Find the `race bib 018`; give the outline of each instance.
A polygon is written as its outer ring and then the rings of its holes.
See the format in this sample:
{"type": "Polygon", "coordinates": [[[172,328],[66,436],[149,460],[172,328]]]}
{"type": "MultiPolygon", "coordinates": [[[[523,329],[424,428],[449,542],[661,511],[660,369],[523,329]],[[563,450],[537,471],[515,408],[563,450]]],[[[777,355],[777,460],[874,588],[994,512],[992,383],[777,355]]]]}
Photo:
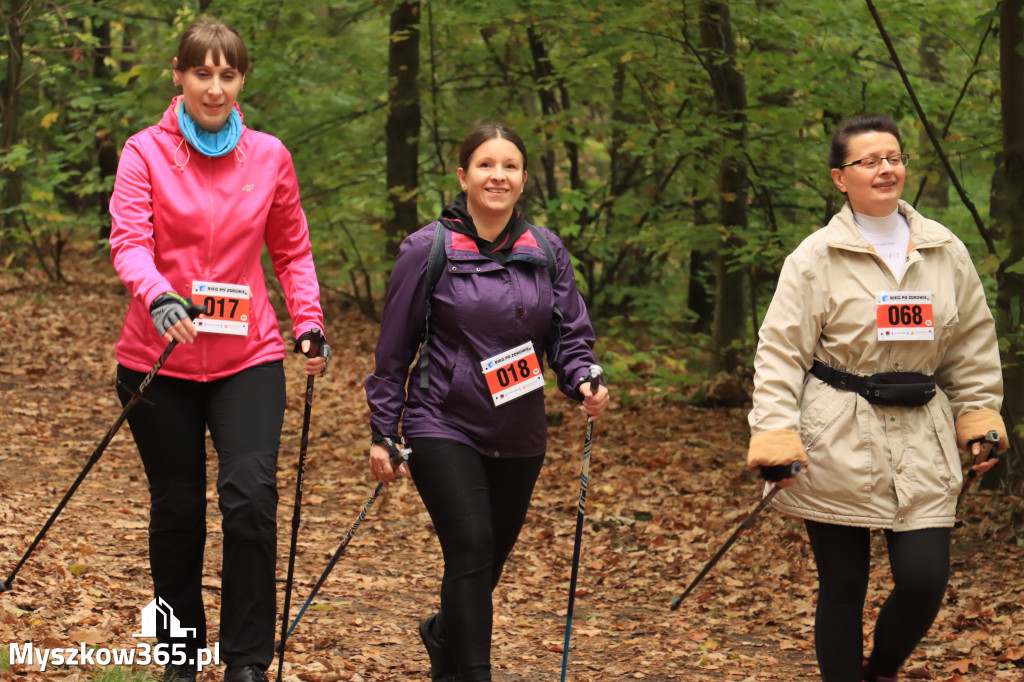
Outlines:
{"type": "Polygon", "coordinates": [[[527,342],[519,346],[482,361],[481,366],[495,407],[544,387],[545,381],[532,342],[527,342]]]}

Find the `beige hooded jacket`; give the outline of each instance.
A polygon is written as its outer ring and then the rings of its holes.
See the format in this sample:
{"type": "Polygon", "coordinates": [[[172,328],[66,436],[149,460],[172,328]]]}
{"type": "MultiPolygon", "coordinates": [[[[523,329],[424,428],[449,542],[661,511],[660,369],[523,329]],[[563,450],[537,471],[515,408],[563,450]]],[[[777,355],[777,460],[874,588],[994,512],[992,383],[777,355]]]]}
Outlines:
{"type": "Polygon", "coordinates": [[[909,222],[911,238],[904,273],[900,283],[857,230],[849,203],[823,228],[808,237],[786,260],[758,338],[752,411],[749,416],[752,435],[748,460],[751,465],[784,464],[802,458],[808,466],[791,487],[780,492],[771,503],[780,510],[797,517],[842,525],[904,530],[953,526],[962,473],[959,447],[995,428],[1006,448],[1005,429],[998,414],[1002,399],[1002,377],[994,325],[979,278],[965,245],[945,227],[920,215],[907,202],[899,201],[899,210],[909,222]],[[834,368],[865,376],[879,372],[910,371],[934,375],[938,391],[929,404],[919,407],[889,407],[874,405],[855,393],[836,389],[808,373],[815,358],[834,368]],[[875,293],[885,291],[932,292],[934,340],[878,341],[875,293]]]}

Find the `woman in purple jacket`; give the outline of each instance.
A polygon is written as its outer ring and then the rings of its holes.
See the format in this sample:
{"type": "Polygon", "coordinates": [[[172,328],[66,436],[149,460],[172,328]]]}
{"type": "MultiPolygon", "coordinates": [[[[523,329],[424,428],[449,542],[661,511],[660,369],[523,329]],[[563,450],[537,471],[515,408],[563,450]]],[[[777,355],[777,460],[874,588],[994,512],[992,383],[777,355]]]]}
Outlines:
{"type": "Polygon", "coordinates": [[[387,289],[374,370],[365,383],[371,414],[372,441],[369,458],[372,475],[387,484],[395,480],[386,445],[406,436],[413,453],[408,461],[412,476],[436,530],[445,561],[440,610],[421,621],[419,631],[429,654],[432,680],[473,682],[490,680],[492,592],[521,529],[547,448],[541,359],[545,353],[564,394],[582,401],[582,409],[592,420],[604,412],[610,398],[604,385],[592,394],[588,382],[595,338],[584,304],[578,292],[568,251],[549,230],[529,225],[516,205],[527,179],[525,146],[515,133],[501,125],[487,124],[476,127],[460,145],[459,181],[463,190],[435,221],[406,238],[401,245],[387,289]],[[436,230],[444,239],[446,263],[436,285],[428,281],[427,266],[436,230]],[[420,363],[408,371],[419,347],[420,363]]]}

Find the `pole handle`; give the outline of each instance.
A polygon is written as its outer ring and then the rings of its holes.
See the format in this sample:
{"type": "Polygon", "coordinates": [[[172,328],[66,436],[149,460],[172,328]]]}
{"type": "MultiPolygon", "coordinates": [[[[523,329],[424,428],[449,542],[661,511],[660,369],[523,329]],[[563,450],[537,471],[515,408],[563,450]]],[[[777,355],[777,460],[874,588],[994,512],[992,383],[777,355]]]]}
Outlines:
{"type": "Polygon", "coordinates": [[[393,471],[397,472],[402,464],[408,461],[409,456],[412,452],[411,448],[404,447],[400,449],[398,446],[393,445],[389,447],[391,455],[390,462],[393,471]]]}
{"type": "Polygon", "coordinates": [[[317,327],[313,327],[308,334],[309,336],[304,335],[298,339],[294,339],[295,344],[294,353],[302,353],[308,358],[313,358],[317,357],[324,342],[324,337],[322,331],[317,327]],[[303,340],[308,340],[310,343],[308,351],[304,352],[301,349],[301,344],[303,340]]]}
{"type": "Polygon", "coordinates": [[[799,461],[795,461],[788,465],[760,466],[760,476],[764,481],[775,482],[791,478],[802,471],[802,463],[799,461]]]}
{"type": "Polygon", "coordinates": [[[969,440],[967,444],[969,449],[974,443],[990,443],[991,447],[985,461],[999,456],[998,455],[997,446],[1000,440],[998,432],[995,430],[989,430],[984,437],[969,440]]]}

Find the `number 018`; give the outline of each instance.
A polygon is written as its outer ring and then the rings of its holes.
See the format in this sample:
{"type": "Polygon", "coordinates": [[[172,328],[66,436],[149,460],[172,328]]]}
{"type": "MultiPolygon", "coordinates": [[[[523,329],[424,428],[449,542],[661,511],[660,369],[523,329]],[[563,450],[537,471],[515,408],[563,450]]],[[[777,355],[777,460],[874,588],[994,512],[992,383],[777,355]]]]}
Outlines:
{"type": "Polygon", "coordinates": [[[521,359],[517,363],[507,365],[509,366],[499,368],[495,373],[500,385],[504,388],[515,382],[529,378],[530,374],[529,364],[526,359],[521,359]]]}

